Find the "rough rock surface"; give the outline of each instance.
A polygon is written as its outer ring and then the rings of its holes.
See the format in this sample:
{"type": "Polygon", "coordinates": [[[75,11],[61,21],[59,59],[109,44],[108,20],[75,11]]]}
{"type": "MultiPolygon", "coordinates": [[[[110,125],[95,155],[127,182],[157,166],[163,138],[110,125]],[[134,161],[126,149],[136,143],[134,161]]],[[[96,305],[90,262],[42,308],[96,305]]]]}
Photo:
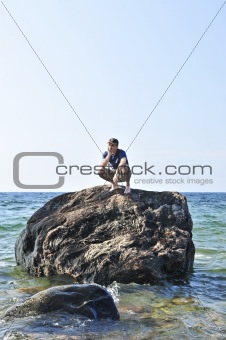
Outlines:
{"type": "Polygon", "coordinates": [[[81,315],[91,319],[106,319],[119,320],[119,314],[112,297],[106,289],[96,284],[77,284],[71,285],[59,286],[47,289],[36,294],[21,304],[12,307],[7,310],[3,317],[4,320],[8,320],[28,316],[32,316],[54,312],[67,313],[81,315]]]}
{"type": "Polygon", "coordinates": [[[17,239],[15,249],[17,263],[24,266],[28,272],[38,276],[66,273],[73,276],[77,282],[94,282],[107,285],[114,281],[125,283],[146,283],[164,278],[187,274],[193,267],[195,249],[192,240],[192,220],[188,210],[186,197],[176,192],[153,192],[133,189],[130,195],[124,195],[122,187],[110,193],[108,186],[97,186],[74,193],[63,194],[51,200],[35,213],[29,220],[26,226],[17,239]]]}

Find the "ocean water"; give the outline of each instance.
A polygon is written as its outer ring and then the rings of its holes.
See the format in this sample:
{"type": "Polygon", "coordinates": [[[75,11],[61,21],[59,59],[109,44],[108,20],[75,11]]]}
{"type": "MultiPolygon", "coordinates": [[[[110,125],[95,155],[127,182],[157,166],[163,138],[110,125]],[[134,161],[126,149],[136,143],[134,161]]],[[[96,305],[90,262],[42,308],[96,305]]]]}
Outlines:
{"type": "MultiPolygon", "coordinates": [[[[226,339],[226,193],[185,193],[194,225],[193,230],[193,239],[196,249],[194,271],[182,279],[161,281],[157,284],[142,285],[134,284],[126,285],[115,283],[106,288],[112,293],[121,316],[120,321],[92,321],[69,315],[50,315],[48,319],[42,316],[34,321],[32,318],[15,319],[8,323],[0,321],[0,339],[7,339],[7,334],[14,332],[33,335],[33,339],[97,339],[116,340],[127,339],[131,340],[140,339],[153,340],[172,339],[226,339]]],[[[46,202],[58,194],[54,193],[0,193],[0,316],[11,306],[22,301],[37,292],[52,286],[73,283],[73,279],[67,276],[57,276],[46,278],[36,278],[27,274],[22,268],[16,265],[14,254],[14,245],[17,237],[26,224],[29,217],[46,202]]]]}

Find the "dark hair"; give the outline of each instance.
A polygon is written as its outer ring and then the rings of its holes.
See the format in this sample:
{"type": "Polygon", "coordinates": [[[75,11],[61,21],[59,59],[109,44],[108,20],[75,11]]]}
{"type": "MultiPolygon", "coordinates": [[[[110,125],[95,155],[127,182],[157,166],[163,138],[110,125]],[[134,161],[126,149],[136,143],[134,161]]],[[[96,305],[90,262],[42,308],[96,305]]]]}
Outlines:
{"type": "Polygon", "coordinates": [[[108,142],[108,143],[112,143],[118,145],[119,143],[119,141],[115,138],[110,138],[108,142]]]}

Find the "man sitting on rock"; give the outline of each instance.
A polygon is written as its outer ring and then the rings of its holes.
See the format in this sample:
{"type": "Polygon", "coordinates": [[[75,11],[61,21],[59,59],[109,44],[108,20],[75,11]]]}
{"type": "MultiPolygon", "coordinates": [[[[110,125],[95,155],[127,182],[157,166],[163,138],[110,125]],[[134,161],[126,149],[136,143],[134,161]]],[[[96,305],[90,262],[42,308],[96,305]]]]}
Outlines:
{"type": "Polygon", "coordinates": [[[111,187],[110,191],[115,190],[118,186],[118,182],[126,182],[126,186],[125,191],[126,194],[130,193],[130,181],[131,173],[126,153],[124,150],[118,148],[119,141],[115,138],[112,138],[107,142],[108,146],[107,151],[104,152],[100,170],[98,171],[98,175],[105,180],[111,183],[111,187]]]}

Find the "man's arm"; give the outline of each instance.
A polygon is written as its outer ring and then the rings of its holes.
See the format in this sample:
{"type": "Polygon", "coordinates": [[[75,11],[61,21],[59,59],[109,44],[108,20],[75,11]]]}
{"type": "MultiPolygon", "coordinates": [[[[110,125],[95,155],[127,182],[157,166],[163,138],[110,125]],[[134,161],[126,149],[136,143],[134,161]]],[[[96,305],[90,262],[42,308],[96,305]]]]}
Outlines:
{"type": "Polygon", "coordinates": [[[118,172],[121,166],[125,166],[126,164],[126,158],[124,157],[121,159],[116,171],[116,177],[118,174],[118,172]]]}
{"type": "Polygon", "coordinates": [[[102,160],[100,165],[103,167],[107,167],[108,164],[111,156],[111,154],[108,150],[108,153],[106,157],[102,160]]]}
{"type": "Polygon", "coordinates": [[[118,167],[123,166],[127,165],[126,164],[126,159],[124,156],[120,161],[120,162],[118,166],[118,167]]]}

